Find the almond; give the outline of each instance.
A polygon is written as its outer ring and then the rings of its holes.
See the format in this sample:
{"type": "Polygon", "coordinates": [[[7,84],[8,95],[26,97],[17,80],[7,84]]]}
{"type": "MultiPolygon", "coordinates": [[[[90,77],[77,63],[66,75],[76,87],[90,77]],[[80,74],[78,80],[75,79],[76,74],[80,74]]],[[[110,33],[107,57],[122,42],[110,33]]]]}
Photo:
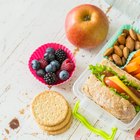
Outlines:
{"type": "Polygon", "coordinates": [[[134,49],[135,45],[135,42],[129,35],[126,40],[126,47],[128,47],[131,53],[134,49]]]}
{"type": "Polygon", "coordinates": [[[113,58],[111,54],[108,58],[109,60],[113,62],[113,58]]]}
{"type": "Polygon", "coordinates": [[[136,41],[135,44],[135,50],[136,50],[140,49],[140,41],[136,41]]]}
{"type": "Polygon", "coordinates": [[[120,35],[118,38],[118,42],[122,45],[124,45],[126,40],[125,41],[125,36],[124,35],[120,35]]]}
{"type": "Polygon", "coordinates": [[[119,42],[117,41],[113,44],[115,45],[119,45],[119,42]]]}
{"type": "Polygon", "coordinates": [[[126,39],[127,35],[126,33],[125,33],[120,34],[123,35],[126,39]]]}
{"type": "Polygon", "coordinates": [[[120,45],[119,47],[122,51],[124,49],[124,45],[120,45]]]}
{"type": "Polygon", "coordinates": [[[123,53],[121,49],[116,45],[114,47],[114,53],[118,55],[120,57],[122,57],[123,53]]]}
{"type": "Polygon", "coordinates": [[[134,39],[136,41],[137,40],[137,36],[136,32],[132,29],[131,30],[130,28],[129,33],[132,39],[134,39]]]}
{"type": "Polygon", "coordinates": [[[122,58],[122,65],[125,65],[126,61],[126,60],[123,56],[122,58]]]}
{"type": "Polygon", "coordinates": [[[116,54],[113,54],[112,57],[114,61],[117,65],[122,66],[122,61],[120,57],[116,54]]]}
{"type": "Polygon", "coordinates": [[[124,33],[128,36],[129,35],[129,31],[126,29],[124,29],[123,32],[124,33]]]}
{"type": "Polygon", "coordinates": [[[112,54],[114,50],[114,48],[112,47],[110,48],[109,48],[105,51],[104,56],[108,56],[112,54]]]}
{"type": "Polygon", "coordinates": [[[129,54],[129,50],[126,46],[123,50],[123,55],[125,59],[127,59],[129,54]]]}
{"type": "Polygon", "coordinates": [[[140,42],[140,34],[137,34],[137,37],[140,42]]]}

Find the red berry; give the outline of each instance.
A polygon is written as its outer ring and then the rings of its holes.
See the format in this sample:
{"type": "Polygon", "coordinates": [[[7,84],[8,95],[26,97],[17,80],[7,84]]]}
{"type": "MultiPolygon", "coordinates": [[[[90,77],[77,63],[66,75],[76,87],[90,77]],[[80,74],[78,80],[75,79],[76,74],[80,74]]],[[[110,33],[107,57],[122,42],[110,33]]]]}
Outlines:
{"type": "Polygon", "coordinates": [[[48,62],[44,59],[43,58],[39,60],[40,64],[40,66],[43,70],[48,64],[48,62]]]}
{"type": "Polygon", "coordinates": [[[62,64],[61,66],[61,70],[72,71],[74,68],[74,64],[70,59],[66,59],[62,64]]]}

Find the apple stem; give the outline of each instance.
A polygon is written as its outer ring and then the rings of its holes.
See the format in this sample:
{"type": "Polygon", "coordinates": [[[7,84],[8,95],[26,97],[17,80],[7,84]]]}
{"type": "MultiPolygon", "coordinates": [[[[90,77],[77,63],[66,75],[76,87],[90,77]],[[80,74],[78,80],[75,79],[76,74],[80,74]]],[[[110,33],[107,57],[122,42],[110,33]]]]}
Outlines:
{"type": "Polygon", "coordinates": [[[84,21],[89,21],[90,20],[90,16],[89,15],[85,15],[84,17],[84,21]]]}

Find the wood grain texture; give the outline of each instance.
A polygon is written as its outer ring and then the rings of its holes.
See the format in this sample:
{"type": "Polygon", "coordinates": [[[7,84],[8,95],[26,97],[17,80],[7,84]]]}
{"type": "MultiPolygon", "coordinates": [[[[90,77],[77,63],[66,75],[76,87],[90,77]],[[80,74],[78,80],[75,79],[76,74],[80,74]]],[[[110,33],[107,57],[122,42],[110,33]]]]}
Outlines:
{"type": "MultiPolygon", "coordinates": [[[[126,23],[137,24],[115,9],[111,7],[101,0],[85,0],[81,1],[77,0],[73,1],[60,0],[62,1],[54,0],[41,0],[37,1],[33,0],[0,0],[0,68],[0,108],[1,112],[0,119],[0,140],[59,140],[101,140],[101,137],[94,135],[75,119],[70,129],[66,133],[56,136],[49,136],[45,133],[38,127],[31,114],[30,108],[30,104],[34,96],[46,89],[48,89],[46,86],[36,81],[30,73],[27,65],[29,57],[36,48],[45,43],[50,42],[55,42],[66,45],[74,53],[75,48],[66,38],[65,34],[64,25],[66,15],[70,9],[80,4],[89,3],[93,4],[101,8],[107,15],[110,23],[110,27],[108,35],[106,41],[102,45],[95,49],[88,49],[86,50],[82,49],[78,50],[75,56],[77,64],[76,70],[71,80],[64,85],[60,85],[51,89],[60,92],[68,101],[72,108],[77,100],[72,91],[72,86],[75,81],[88,65],[93,60],[96,55],[104,45],[121,25],[126,23]],[[9,122],[16,117],[20,123],[20,127],[14,131],[9,128],[9,122]],[[9,130],[8,134],[5,130],[9,130]]],[[[139,126],[139,123],[132,131],[126,132],[119,130],[115,138],[117,140],[133,140],[133,136],[139,126]]],[[[94,116],[88,115],[87,116],[94,126],[104,129],[110,133],[110,127],[97,120],[94,116]]]]}

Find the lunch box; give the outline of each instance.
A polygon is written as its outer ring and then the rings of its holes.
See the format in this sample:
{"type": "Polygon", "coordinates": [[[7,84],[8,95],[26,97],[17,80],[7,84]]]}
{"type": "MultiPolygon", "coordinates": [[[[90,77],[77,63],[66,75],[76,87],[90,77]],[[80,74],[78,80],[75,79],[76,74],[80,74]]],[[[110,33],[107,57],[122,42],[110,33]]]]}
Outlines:
{"type": "MultiPolygon", "coordinates": [[[[138,113],[137,114],[133,120],[129,123],[125,123],[119,120],[98,105],[93,101],[90,99],[83,93],[82,88],[82,87],[87,79],[91,73],[91,72],[92,71],[88,70],[88,66],[86,69],[75,82],[73,86],[73,90],[75,95],[77,96],[80,101],[80,107],[81,107],[85,110],[90,114],[97,118],[97,119],[102,121],[106,124],[111,127],[115,127],[114,126],[122,130],[130,130],[135,127],[135,126],[138,122],[140,119],[140,112],[138,113]]],[[[122,25],[118,30],[106,44],[96,56],[90,64],[96,65],[96,63],[100,63],[104,57],[103,56],[104,53],[107,48],[112,47],[115,42],[120,34],[122,33],[123,29],[127,29],[129,30],[131,28],[135,30],[136,32],[140,33],[139,29],[133,26],[129,25],[122,25]]],[[[132,58],[133,54],[134,53],[130,54],[127,63],[128,63],[131,58],[132,58]]]]}

